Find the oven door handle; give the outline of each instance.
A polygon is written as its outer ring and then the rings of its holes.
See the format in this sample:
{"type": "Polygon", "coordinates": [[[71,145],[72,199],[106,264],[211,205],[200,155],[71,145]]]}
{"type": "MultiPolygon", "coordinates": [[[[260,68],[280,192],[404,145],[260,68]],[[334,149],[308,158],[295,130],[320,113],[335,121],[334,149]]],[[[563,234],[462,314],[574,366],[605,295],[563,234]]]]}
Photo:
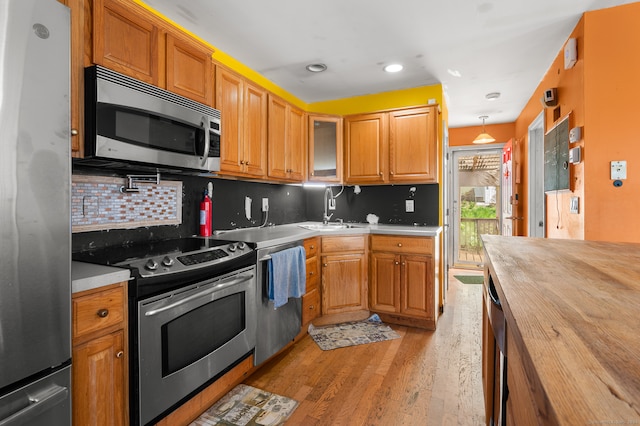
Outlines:
{"type": "Polygon", "coordinates": [[[155,309],[145,312],[144,316],[153,316],[165,311],[169,310],[194,300],[229,287],[237,285],[250,280],[254,277],[252,273],[247,275],[235,276],[221,282],[212,287],[194,294],[193,294],[175,302],[157,309],[155,309]]]}

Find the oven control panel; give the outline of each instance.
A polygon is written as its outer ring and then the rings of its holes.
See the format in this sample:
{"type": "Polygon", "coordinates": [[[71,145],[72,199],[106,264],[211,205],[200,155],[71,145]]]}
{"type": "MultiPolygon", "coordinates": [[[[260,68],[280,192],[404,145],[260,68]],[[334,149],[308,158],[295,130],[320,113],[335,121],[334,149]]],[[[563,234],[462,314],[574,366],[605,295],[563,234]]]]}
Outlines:
{"type": "Polygon", "coordinates": [[[140,277],[149,277],[184,272],[195,269],[213,266],[224,263],[230,262],[255,250],[244,242],[233,242],[213,247],[207,247],[192,251],[184,252],[171,253],[148,257],[125,262],[118,266],[125,266],[137,269],[140,277]]]}

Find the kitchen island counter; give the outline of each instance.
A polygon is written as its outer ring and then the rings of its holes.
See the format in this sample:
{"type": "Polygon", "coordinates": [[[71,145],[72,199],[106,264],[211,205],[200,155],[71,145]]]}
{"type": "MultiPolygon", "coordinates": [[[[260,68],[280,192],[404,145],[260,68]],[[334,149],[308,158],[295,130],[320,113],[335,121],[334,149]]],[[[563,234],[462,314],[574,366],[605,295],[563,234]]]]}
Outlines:
{"type": "Polygon", "coordinates": [[[507,418],[519,415],[523,425],[525,417],[534,424],[640,424],[640,338],[638,332],[638,314],[640,306],[640,244],[493,236],[484,235],[487,267],[486,272],[495,285],[505,315],[507,334],[507,380],[509,384],[508,404],[515,404],[510,414],[507,404],[507,418]],[[524,378],[519,387],[511,385],[519,371],[524,378]],[[529,394],[528,398],[517,398],[529,394]]]}
{"type": "MultiPolygon", "coordinates": [[[[320,227],[322,222],[303,222],[297,223],[264,227],[244,228],[233,230],[215,232],[214,239],[241,241],[255,243],[258,249],[318,236],[328,236],[374,234],[402,235],[407,236],[435,237],[441,233],[443,227],[435,226],[421,226],[386,224],[379,224],[373,225],[361,223],[345,223],[345,228],[327,230],[309,229],[304,226],[320,227]]],[[[331,225],[338,225],[333,221],[331,225]]]]}

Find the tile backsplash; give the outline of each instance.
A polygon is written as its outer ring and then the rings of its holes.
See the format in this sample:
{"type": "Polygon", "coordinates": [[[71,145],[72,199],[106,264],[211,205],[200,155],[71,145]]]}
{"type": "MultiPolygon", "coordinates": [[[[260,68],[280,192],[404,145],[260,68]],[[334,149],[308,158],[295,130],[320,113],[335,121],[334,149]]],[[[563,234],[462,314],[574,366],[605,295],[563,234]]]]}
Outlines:
{"type": "Polygon", "coordinates": [[[160,225],[178,225],[182,223],[182,181],[162,181],[158,184],[152,183],[135,183],[140,192],[123,193],[120,189],[125,185],[127,180],[123,178],[98,176],[80,175],[74,174],[72,178],[72,233],[112,229],[124,229],[160,225]]]}

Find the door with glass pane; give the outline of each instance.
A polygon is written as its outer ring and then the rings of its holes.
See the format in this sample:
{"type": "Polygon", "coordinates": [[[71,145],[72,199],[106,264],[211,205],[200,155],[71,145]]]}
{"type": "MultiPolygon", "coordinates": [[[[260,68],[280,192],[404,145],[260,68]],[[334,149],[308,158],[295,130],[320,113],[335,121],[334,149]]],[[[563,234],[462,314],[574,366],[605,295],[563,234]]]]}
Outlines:
{"type": "Polygon", "coordinates": [[[501,178],[502,148],[492,148],[454,150],[452,158],[453,182],[452,207],[453,219],[453,263],[455,267],[481,268],[485,259],[480,236],[484,234],[499,235],[501,231],[500,217],[501,213],[501,178]]]}

